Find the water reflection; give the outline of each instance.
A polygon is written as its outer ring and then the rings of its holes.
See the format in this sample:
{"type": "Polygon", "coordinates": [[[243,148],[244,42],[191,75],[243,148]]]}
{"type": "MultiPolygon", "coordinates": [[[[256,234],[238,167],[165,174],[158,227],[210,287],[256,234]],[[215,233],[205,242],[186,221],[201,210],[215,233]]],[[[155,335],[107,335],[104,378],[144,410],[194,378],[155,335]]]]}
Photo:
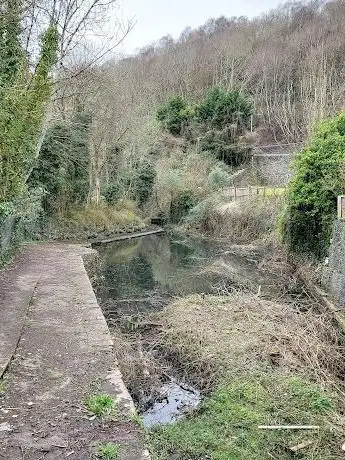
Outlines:
{"type": "Polygon", "coordinates": [[[203,269],[206,264],[210,264],[215,257],[215,248],[211,244],[198,240],[191,240],[187,241],[172,239],[165,235],[155,235],[134,240],[123,241],[98,247],[102,261],[101,274],[102,282],[97,293],[105,307],[106,313],[126,310],[129,314],[133,312],[164,305],[169,298],[178,295],[186,295],[192,293],[211,292],[215,279],[214,275],[205,273],[203,269]]]}

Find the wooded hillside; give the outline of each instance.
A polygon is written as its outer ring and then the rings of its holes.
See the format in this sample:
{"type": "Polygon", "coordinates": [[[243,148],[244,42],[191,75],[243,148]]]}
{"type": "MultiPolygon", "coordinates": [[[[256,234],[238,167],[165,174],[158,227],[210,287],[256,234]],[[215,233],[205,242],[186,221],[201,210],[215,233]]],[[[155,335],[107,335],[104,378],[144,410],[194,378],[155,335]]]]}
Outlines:
{"type": "Polygon", "coordinates": [[[157,106],[172,95],[180,95],[192,101],[198,101],[209,87],[216,86],[239,90],[248,94],[252,100],[254,107],[253,122],[257,129],[259,143],[304,141],[315,121],[344,109],[344,63],[345,35],[344,30],[345,4],[343,0],[331,1],[320,1],[289,3],[259,18],[250,20],[243,17],[211,19],[197,30],[185,29],[177,41],[168,36],[142,50],[138,55],[124,59],[119,62],[109,62],[93,75],[91,86],[99,90],[94,107],[107,126],[106,136],[115,140],[125,132],[128,138],[138,133],[151,121],[157,106]]]}

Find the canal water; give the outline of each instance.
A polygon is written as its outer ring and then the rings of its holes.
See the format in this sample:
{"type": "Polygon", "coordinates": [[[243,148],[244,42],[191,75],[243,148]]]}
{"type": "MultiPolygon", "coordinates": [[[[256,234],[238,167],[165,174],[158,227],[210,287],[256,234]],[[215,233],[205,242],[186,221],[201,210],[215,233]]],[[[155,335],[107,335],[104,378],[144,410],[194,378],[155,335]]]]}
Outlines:
{"type": "MultiPolygon", "coordinates": [[[[144,317],[147,313],[160,310],[175,297],[198,293],[202,294],[223,292],[233,288],[249,288],[253,290],[271,288],[258,267],[258,261],[253,254],[244,257],[224,248],[223,244],[197,239],[169,236],[164,234],[144,237],[101,245],[97,247],[101,260],[96,289],[96,293],[109,325],[123,326],[127,320],[130,325],[136,317],[144,317]]],[[[200,403],[200,395],[196,390],[172,379],[162,385],[162,397],[154,403],[143,415],[144,425],[149,426],[159,423],[169,423],[178,419],[200,403]]]]}

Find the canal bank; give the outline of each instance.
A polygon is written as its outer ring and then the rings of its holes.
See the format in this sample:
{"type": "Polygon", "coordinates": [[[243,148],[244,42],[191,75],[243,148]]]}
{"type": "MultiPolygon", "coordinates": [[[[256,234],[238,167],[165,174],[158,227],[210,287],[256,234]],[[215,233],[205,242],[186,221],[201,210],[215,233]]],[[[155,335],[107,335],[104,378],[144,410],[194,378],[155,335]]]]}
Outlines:
{"type": "Polygon", "coordinates": [[[226,460],[231,458],[245,460],[254,458],[286,460],[296,458],[296,448],[300,459],[334,460],[342,457],[343,424],[341,394],[335,388],[342,388],[344,337],[334,326],[332,315],[327,314],[314,299],[309,296],[295,271],[279,248],[264,246],[232,246],[223,241],[215,242],[182,236],[163,235],[146,237],[133,242],[118,242],[100,247],[98,271],[94,276],[96,292],[115,341],[115,348],[124,379],[147,426],[151,452],[153,460],[184,460],[188,458],[226,460]],[[284,425],[302,426],[306,424],[316,426],[318,430],[306,434],[298,429],[294,431],[261,431],[257,426],[284,425]]]}
{"type": "Polygon", "coordinates": [[[99,446],[111,443],[118,449],[120,459],[136,460],[146,458],[141,431],[133,421],[133,403],[123,383],[114,353],[112,340],[102,312],[98,304],[84,266],[82,257],[92,251],[79,245],[45,244],[27,246],[9,267],[1,273],[2,287],[0,305],[2,320],[0,324],[2,378],[0,396],[0,458],[15,460],[49,460],[65,458],[80,460],[94,457],[99,446]],[[112,403],[112,415],[99,417],[87,410],[87,399],[107,395],[112,403]]]}

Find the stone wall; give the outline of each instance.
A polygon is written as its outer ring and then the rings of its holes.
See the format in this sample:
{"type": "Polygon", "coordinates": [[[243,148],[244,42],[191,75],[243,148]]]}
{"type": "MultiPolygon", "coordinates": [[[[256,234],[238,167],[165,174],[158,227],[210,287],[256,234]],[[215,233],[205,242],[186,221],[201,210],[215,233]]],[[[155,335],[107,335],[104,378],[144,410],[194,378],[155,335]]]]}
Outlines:
{"type": "Polygon", "coordinates": [[[296,148],[280,147],[273,146],[275,148],[258,148],[254,149],[253,155],[245,171],[240,177],[236,178],[234,185],[237,186],[258,185],[276,187],[286,186],[291,176],[291,164],[296,148]]]}
{"type": "Polygon", "coordinates": [[[334,226],[333,233],[328,262],[323,271],[323,286],[334,296],[341,306],[345,307],[345,221],[341,220],[337,220],[334,226]]]}
{"type": "Polygon", "coordinates": [[[256,173],[257,177],[257,181],[263,185],[272,186],[283,186],[287,184],[291,175],[290,170],[290,164],[292,160],[292,156],[287,154],[283,154],[281,155],[260,155],[254,156],[252,162],[253,162],[252,167],[256,173]]]}

